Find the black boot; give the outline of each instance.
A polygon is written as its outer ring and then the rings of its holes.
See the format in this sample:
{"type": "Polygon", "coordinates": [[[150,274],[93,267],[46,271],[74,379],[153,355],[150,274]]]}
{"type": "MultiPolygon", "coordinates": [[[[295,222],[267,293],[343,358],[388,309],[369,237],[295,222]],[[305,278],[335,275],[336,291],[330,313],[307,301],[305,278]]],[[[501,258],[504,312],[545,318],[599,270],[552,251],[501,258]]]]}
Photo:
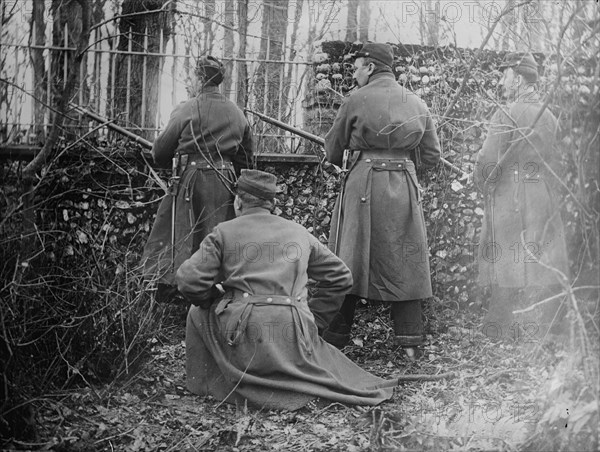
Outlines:
{"type": "Polygon", "coordinates": [[[351,339],[351,330],[354,318],[356,303],[361,298],[353,295],[347,295],[338,313],[334,317],[328,328],[324,330],[322,337],[325,341],[340,349],[348,345],[351,339]]]}

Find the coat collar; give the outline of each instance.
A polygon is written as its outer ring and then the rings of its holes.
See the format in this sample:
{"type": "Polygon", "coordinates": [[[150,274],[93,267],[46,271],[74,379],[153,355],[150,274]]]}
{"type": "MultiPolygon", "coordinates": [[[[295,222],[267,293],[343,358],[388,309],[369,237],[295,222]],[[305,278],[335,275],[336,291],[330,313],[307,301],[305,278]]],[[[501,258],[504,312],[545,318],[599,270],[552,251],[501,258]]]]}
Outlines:
{"type": "Polygon", "coordinates": [[[523,91],[517,95],[517,96],[514,101],[515,102],[532,103],[538,103],[540,99],[539,93],[535,90],[530,90],[532,91],[523,91]]]}
{"type": "Polygon", "coordinates": [[[271,212],[267,209],[262,207],[250,207],[252,208],[244,209],[240,216],[243,216],[257,214],[269,214],[270,216],[271,212]]]}
{"type": "Polygon", "coordinates": [[[369,78],[369,82],[366,86],[376,81],[386,79],[390,79],[395,81],[394,73],[390,72],[381,72],[374,75],[373,75],[369,78]]]}
{"type": "Polygon", "coordinates": [[[220,93],[219,87],[218,86],[210,85],[204,85],[206,86],[202,86],[200,93],[201,94],[216,93],[220,93]]]}

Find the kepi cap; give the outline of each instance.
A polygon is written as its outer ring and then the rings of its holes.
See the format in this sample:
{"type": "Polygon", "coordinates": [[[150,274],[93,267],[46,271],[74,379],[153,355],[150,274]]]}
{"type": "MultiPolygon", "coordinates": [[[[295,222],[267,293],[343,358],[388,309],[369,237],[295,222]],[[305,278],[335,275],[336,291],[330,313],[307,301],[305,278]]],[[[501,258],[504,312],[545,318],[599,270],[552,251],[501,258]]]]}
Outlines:
{"type": "Polygon", "coordinates": [[[237,181],[237,189],[255,196],[261,199],[272,200],[275,196],[277,192],[277,188],[276,183],[277,179],[275,175],[263,171],[251,169],[243,169],[240,176],[237,181]]]}
{"type": "Polygon", "coordinates": [[[531,53],[521,52],[507,54],[502,62],[499,66],[499,70],[503,70],[507,68],[512,68],[516,71],[524,74],[528,74],[538,76],[538,65],[531,53]]]}
{"type": "Polygon", "coordinates": [[[359,51],[355,53],[355,58],[371,58],[376,60],[392,68],[393,60],[393,52],[391,46],[387,44],[381,43],[365,43],[359,51]]]}
{"type": "Polygon", "coordinates": [[[208,77],[210,82],[211,81],[217,85],[221,83],[224,78],[225,74],[225,68],[221,61],[211,55],[207,55],[202,57],[197,61],[196,70],[197,75],[203,77],[208,77]]]}
{"type": "Polygon", "coordinates": [[[197,69],[206,68],[211,68],[222,71],[224,70],[224,65],[217,58],[210,55],[206,55],[201,57],[197,62],[197,69]]]}

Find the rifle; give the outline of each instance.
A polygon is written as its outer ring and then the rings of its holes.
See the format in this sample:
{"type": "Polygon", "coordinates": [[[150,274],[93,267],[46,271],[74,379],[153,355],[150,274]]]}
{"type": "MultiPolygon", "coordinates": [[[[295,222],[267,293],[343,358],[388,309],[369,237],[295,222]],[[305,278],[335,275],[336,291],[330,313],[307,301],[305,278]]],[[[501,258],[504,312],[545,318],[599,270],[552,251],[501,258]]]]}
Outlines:
{"type": "Polygon", "coordinates": [[[152,143],[149,141],[121,127],[114,124],[110,121],[95,113],[83,108],[78,105],[69,102],[70,109],[71,108],[82,114],[91,118],[92,119],[105,125],[109,128],[123,135],[124,135],[138,143],[148,150],[152,148],[152,143]]]}
{"type": "MultiPolygon", "coordinates": [[[[295,127],[283,122],[265,115],[246,108],[245,111],[254,115],[255,115],[264,121],[275,126],[309,140],[322,146],[325,144],[324,139],[311,133],[295,127]]],[[[441,160],[442,164],[455,173],[461,176],[460,179],[468,178],[470,174],[464,173],[461,169],[442,157],[441,160]]]]}
{"type": "Polygon", "coordinates": [[[346,179],[348,169],[349,151],[345,149],[343,153],[342,166],[342,170],[340,182],[340,190],[338,200],[339,198],[337,213],[336,233],[335,238],[334,249],[334,253],[339,256],[338,252],[339,250],[340,234],[341,230],[343,206],[342,205],[345,191],[346,179]]]}

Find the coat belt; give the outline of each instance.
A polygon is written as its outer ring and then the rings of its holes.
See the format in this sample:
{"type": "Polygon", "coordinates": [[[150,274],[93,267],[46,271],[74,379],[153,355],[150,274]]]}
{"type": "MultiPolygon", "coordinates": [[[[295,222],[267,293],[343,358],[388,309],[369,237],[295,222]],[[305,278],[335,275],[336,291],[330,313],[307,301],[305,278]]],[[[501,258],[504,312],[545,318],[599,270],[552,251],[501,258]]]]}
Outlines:
{"type": "Polygon", "coordinates": [[[206,169],[216,169],[218,170],[233,169],[233,164],[229,158],[222,158],[214,159],[213,156],[195,153],[191,154],[180,154],[180,168],[182,172],[187,168],[206,169]]]}
{"type": "Polygon", "coordinates": [[[389,149],[357,149],[356,151],[360,151],[360,155],[358,158],[359,160],[376,159],[410,159],[411,154],[411,150],[389,149]]]}
{"type": "Polygon", "coordinates": [[[235,306],[236,314],[229,319],[228,323],[231,327],[225,332],[228,345],[233,346],[239,344],[248,325],[249,318],[254,306],[264,306],[268,305],[285,306],[292,308],[292,316],[300,333],[298,338],[306,350],[310,350],[308,336],[308,326],[305,321],[304,317],[297,312],[300,302],[305,301],[304,297],[296,297],[276,295],[253,295],[235,290],[233,291],[228,291],[217,305],[215,309],[215,314],[220,315],[230,303],[235,306]]]}

